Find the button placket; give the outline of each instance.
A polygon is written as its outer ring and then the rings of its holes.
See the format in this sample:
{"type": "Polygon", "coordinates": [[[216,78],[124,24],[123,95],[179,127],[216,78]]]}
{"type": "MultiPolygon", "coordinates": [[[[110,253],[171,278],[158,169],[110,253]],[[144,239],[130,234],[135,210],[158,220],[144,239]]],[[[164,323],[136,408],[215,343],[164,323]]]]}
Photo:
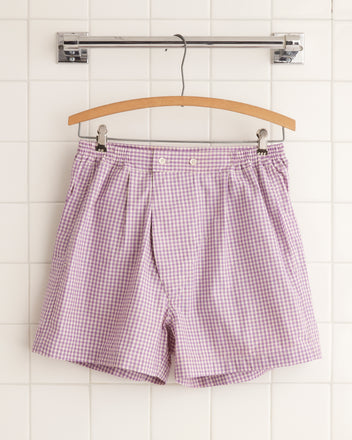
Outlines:
{"type": "Polygon", "coordinates": [[[160,157],[158,160],[161,165],[164,165],[166,163],[166,159],[164,157],[160,157]]]}

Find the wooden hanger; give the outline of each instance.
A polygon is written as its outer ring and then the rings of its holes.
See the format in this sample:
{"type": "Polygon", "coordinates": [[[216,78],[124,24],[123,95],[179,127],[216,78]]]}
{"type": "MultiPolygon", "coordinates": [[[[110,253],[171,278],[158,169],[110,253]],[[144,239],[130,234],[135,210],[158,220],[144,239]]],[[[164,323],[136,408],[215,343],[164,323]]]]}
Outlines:
{"type": "Polygon", "coordinates": [[[276,124],[289,129],[295,131],[296,127],[296,121],[282,114],[260,107],[237,101],[217,98],[197,96],[158,96],[156,97],[148,97],[121,101],[92,108],[69,116],[68,121],[68,125],[72,125],[78,123],[110,115],[118,113],[141,109],[168,106],[188,106],[203,107],[226,110],[251,116],[276,124]]]}
{"type": "MultiPolygon", "coordinates": [[[[68,125],[79,124],[78,136],[82,138],[94,138],[97,142],[96,150],[106,151],[107,137],[107,128],[103,124],[99,126],[97,137],[85,136],[80,136],[80,124],[82,122],[114,114],[129,111],[156,107],[171,106],[191,106],[211,108],[231,111],[259,118],[281,126],[284,140],[284,127],[295,131],[296,127],[296,121],[282,114],[260,107],[237,101],[216,98],[197,96],[184,96],[166,96],[148,97],[121,101],[92,108],[69,116],[68,121],[68,125]]],[[[267,154],[268,132],[263,128],[258,130],[256,134],[258,139],[258,154],[267,154]]],[[[186,143],[192,142],[211,143],[215,141],[182,141],[186,143]]],[[[130,139],[124,139],[108,138],[121,141],[132,140],[130,139]]],[[[150,142],[150,140],[140,139],[137,141],[150,142]]],[[[177,140],[169,140],[168,142],[181,142],[177,140]]],[[[152,142],[160,142],[160,140],[156,140],[152,142]]]]}

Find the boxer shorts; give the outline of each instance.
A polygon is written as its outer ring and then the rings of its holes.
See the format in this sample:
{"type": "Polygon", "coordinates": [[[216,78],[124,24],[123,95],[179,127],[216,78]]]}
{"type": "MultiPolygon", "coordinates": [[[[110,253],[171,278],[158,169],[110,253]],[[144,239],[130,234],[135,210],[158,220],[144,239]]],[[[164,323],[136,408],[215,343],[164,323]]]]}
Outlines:
{"type": "Polygon", "coordinates": [[[288,162],[283,143],[268,144],[268,155],[258,155],[256,146],[246,145],[188,147],[136,145],[107,141],[107,151],[96,151],[94,141],[80,139],[72,166],[71,174],[53,248],[49,276],[32,347],[34,353],[67,361],[123,378],[163,385],[168,381],[172,353],[175,360],[175,382],[190,387],[207,387],[249,381],[274,368],[309,362],[322,357],[318,330],[313,308],[302,239],[291,201],[288,162]]]}

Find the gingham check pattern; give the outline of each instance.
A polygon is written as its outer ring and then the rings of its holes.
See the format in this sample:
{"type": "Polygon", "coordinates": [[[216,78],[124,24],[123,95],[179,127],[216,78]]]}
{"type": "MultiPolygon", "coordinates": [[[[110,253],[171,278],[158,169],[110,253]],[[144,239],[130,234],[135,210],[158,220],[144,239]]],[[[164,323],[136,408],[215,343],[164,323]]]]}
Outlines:
{"type": "Polygon", "coordinates": [[[138,381],[165,384],[170,369],[171,351],[175,353],[175,379],[180,384],[191,387],[215,386],[251,380],[272,368],[302,363],[321,358],[320,340],[314,315],[302,241],[290,199],[288,165],[283,143],[268,145],[268,156],[258,156],[255,147],[247,145],[190,147],[128,145],[108,142],[107,152],[95,151],[95,142],[80,139],[73,165],[71,179],[55,241],[49,278],[32,349],[35,353],[80,364],[96,370],[138,381]]]}

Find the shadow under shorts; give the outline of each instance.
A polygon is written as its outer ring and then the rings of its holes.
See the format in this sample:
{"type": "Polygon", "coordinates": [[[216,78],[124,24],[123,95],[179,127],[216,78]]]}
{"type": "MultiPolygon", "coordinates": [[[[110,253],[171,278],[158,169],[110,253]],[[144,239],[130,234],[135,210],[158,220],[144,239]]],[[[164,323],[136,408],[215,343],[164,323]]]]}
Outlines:
{"type": "Polygon", "coordinates": [[[50,273],[32,349],[35,353],[71,362],[120,377],[163,385],[167,382],[173,352],[175,357],[175,382],[190,387],[208,387],[252,380],[270,369],[311,361],[322,357],[318,330],[313,308],[302,240],[290,198],[288,164],[283,143],[268,144],[268,154],[262,157],[256,153],[256,146],[245,145],[192,147],[130,145],[109,141],[106,152],[95,150],[95,141],[80,139],[72,167],[71,176],[53,250],[50,273]]]}

